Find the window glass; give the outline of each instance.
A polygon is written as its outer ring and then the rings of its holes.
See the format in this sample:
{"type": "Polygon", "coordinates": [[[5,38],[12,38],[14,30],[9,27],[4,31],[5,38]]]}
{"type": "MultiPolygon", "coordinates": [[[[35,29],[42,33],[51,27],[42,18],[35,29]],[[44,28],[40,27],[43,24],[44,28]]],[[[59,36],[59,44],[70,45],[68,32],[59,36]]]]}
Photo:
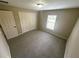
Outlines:
{"type": "Polygon", "coordinates": [[[46,28],[47,27],[49,29],[54,30],[56,21],[57,16],[55,15],[48,15],[47,22],[46,28]]]}

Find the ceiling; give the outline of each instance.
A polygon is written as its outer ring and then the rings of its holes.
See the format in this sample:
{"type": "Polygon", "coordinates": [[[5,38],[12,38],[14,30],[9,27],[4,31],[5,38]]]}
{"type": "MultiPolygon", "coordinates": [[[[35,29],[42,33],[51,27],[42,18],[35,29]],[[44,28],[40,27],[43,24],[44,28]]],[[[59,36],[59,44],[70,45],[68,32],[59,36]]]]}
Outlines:
{"type": "Polygon", "coordinates": [[[3,1],[8,1],[9,3],[7,4],[13,6],[17,7],[29,9],[36,10],[49,10],[58,9],[71,8],[75,8],[79,7],[79,0],[5,0],[3,1]],[[39,8],[36,6],[34,5],[40,2],[41,2],[45,5],[43,7],[39,8]]]}

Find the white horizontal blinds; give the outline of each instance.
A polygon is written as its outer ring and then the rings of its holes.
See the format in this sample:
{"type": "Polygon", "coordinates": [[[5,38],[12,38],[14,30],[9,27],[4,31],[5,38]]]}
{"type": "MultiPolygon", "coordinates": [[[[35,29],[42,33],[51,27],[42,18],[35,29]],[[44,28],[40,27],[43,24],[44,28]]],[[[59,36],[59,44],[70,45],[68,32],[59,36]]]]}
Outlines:
{"type": "Polygon", "coordinates": [[[48,15],[46,28],[51,29],[49,30],[54,30],[55,25],[57,16],[55,15],[48,15]]]}

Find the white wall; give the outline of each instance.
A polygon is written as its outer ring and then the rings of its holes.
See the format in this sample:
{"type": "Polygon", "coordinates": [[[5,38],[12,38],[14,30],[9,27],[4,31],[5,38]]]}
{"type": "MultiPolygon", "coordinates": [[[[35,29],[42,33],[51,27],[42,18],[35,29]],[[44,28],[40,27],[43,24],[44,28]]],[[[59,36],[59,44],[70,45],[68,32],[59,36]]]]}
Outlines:
{"type": "Polygon", "coordinates": [[[11,57],[9,47],[3,34],[1,30],[1,27],[0,29],[0,58],[10,58],[11,57]]]}
{"type": "Polygon", "coordinates": [[[70,36],[67,42],[65,53],[65,56],[63,57],[68,58],[79,58],[79,18],[70,36]]]}

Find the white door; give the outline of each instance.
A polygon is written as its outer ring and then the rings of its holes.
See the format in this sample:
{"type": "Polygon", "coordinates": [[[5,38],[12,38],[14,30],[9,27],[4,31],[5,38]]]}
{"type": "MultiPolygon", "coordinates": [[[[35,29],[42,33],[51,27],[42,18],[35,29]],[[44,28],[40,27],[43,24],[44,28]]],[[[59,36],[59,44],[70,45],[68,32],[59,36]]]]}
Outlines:
{"type": "Polygon", "coordinates": [[[30,28],[28,29],[32,30],[36,29],[37,25],[37,14],[35,13],[29,13],[30,16],[29,21],[30,28]]]}
{"type": "Polygon", "coordinates": [[[37,21],[37,14],[34,12],[21,12],[23,11],[19,12],[19,14],[21,25],[22,29],[22,33],[28,32],[28,31],[36,29],[37,21]]]}
{"type": "Polygon", "coordinates": [[[28,32],[29,30],[29,21],[28,17],[29,19],[28,13],[23,12],[19,12],[19,14],[21,25],[22,29],[22,33],[28,32]]]}
{"type": "Polygon", "coordinates": [[[7,38],[8,39],[18,36],[18,32],[16,26],[14,17],[12,12],[10,11],[0,11],[0,16],[1,20],[0,18],[0,23],[2,27],[7,38]]]}

